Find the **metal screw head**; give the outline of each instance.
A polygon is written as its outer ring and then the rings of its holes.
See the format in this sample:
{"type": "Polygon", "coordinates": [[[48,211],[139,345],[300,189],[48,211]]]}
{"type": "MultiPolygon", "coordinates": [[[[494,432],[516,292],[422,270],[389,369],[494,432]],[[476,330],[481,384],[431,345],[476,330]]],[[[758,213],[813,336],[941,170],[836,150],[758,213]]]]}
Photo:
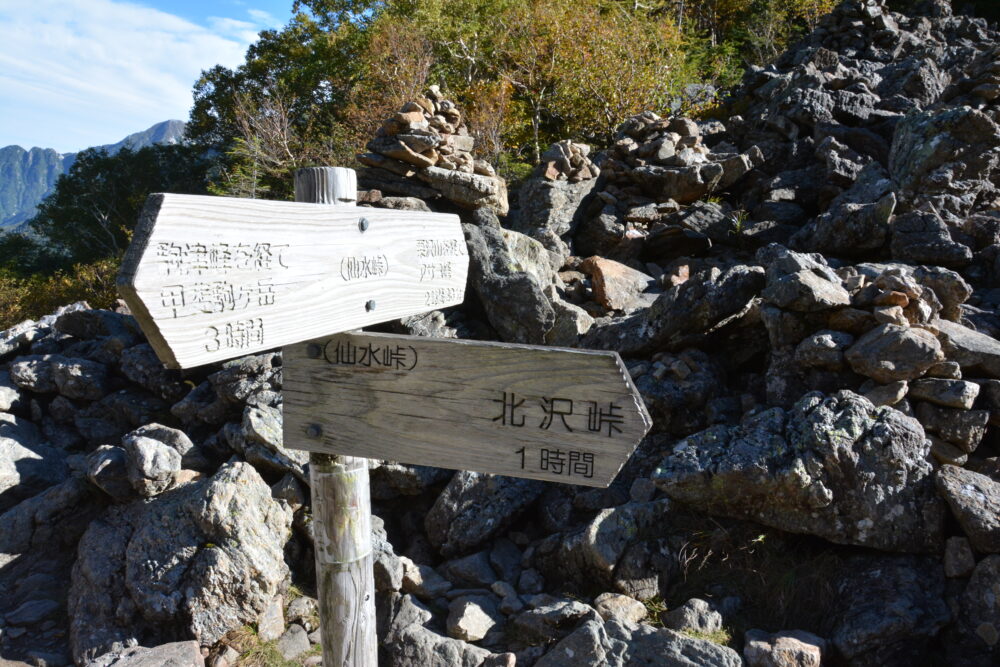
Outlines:
{"type": "Polygon", "coordinates": [[[310,437],[317,438],[322,435],[322,427],[317,424],[309,424],[306,429],[306,434],[310,437]]]}
{"type": "Polygon", "coordinates": [[[366,311],[370,312],[374,310],[376,306],[376,302],[374,300],[370,300],[366,302],[365,307],[366,311]]]}
{"type": "Polygon", "coordinates": [[[322,349],[319,345],[314,343],[307,344],[307,356],[310,358],[316,359],[320,357],[322,353],[322,349]]]}
{"type": "Polygon", "coordinates": [[[361,232],[365,231],[369,228],[370,224],[369,219],[362,217],[359,221],[358,225],[361,232]]]}

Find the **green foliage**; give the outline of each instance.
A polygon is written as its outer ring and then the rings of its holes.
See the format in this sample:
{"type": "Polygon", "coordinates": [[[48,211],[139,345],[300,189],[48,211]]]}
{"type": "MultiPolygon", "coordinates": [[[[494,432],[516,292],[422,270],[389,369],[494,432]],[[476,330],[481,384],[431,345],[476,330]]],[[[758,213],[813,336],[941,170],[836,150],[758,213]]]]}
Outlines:
{"type": "Polygon", "coordinates": [[[9,268],[0,268],[0,329],[4,329],[26,319],[34,319],[53,312],[59,307],[73,302],[86,300],[93,308],[111,308],[117,299],[115,281],[121,257],[115,256],[87,264],[77,264],[65,270],[58,270],[49,276],[40,272],[24,278],[9,268]]]}
{"type": "Polygon", "coordinates": [[[480,156],[496,163],[507,153],[509,163],[536,156],[550,142],[567,138],[601,145],[608,143],[615,127],[627,116],[647,109],[662,113],[710,114],[717,101],[691,96],[691,84],[735,85],[747,63],[765,64],[832,6],[834,0],[656,0],[645,4],[609,0],[295,0],[293,20],[283,29],[263,32],[237,69],[216,67],[205,72],[196,84],[189,136],[200,145],[217,150],[222,162],[213,183],[213,193],[287,199],[292,169],[312,164],[349,165],[386,116],[434,82],[462,106],[480,156]]]}
{"type": "Polygon", "coordinates": [[[205,192],[208,164],[199,151],[191,147],[158,145],[134,151],[125,149],[113,156],[103,150],[89,149],[80,153],[69,172],[60,177],[53,192],[39,205],[37,214],[28,224],[30,232],[37,237],[47,254],[62,267],[79,262],[90,263],[123,253],[129,242],[140,212],[149,194],[155,192],[168,192],[196,194],[205,192]]]}

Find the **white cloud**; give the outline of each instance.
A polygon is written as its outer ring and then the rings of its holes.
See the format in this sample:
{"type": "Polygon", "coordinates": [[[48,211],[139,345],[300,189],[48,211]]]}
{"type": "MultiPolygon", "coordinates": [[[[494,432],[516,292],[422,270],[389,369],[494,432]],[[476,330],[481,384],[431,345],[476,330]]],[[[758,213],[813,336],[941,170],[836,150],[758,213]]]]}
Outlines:
{"type": "Polygon", "coordinates": [[[0,5],[0,145],[50,146],[65,152],[114,141],[157,122],[173,118],[186,119],[192,103],[191,89],[201,71],[218,64],[233,67],[242,63],[246,48],[261,28],[273,26],[273,18],[265,12],[248,11],[249,21],[213,17],[207,28],[159,10],[114,0],[20,0],[0,5]]]}

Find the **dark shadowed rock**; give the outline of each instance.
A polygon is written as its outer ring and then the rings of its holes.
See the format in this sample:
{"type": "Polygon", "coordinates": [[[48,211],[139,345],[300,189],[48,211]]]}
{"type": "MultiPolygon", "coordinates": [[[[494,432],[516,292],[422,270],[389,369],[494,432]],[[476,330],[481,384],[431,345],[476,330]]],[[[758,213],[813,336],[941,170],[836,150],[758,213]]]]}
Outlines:
{"type": "Polygon", "coordinates": [[[535,480],[521,479],[459,470],[453,477],[426,516],[425,523],[428,539],[446,557],[471,551],[504,529],[539,496],[544,488],[544,483],[535,480]]]}
{"type": "Polygon", "coordinates": [[[963,663],[957,661],[952,664],[988,665],[995,664],[1000,655],[1000,596],[997,591],[998,583],[1000,579],[1000,555],[990,555],[983,559],[976,567],[961,598],[960,622],[962,631],[968,638],[968,654],[957,658],[963,663]]]}
{"type": "Polygon", "coordinates": [[[885,665],[920,664],[926,656],[927,644],[952,617],[944,598],[944,577],[939,563],[924,558],[879,556],[875,557],[856,557],[847,564],[838,582],[835,608],[831,615],[833,627],[831,642],[850,665],[861,667],[880,667],[885,665]]]}
{"type": "Polygon", "coordinates": [[[388,619],[380,622],[381,653],[393,665],[400,667],[481,667],[485,665],[509,665],[504,654],[497,655],[461,640],[444,636],[427,627],[433,616],[430,610],[410,596],[393,594],[386,602],[388,619]],[[502,657],[503,661],[493,662],[502,657]]]}
{"type": "Polygon", "coordinates": [[[760,267],[739,265],[723,271],[712,269],[673,287],[661,296],[647,309],[635,315],[593,327],[581,340],[580,347],[616,350],[625,355],[635,355],[654,350],[680,348],[721,326],[747,309],[752,299],[760,292],[764,282],[764,271],[760,267]]]}
{"type": "Polygon", "coordinates": [[[943,544],[943,505],[932,489],[932,467],[926,460],[929,448],[919,423],[890,408],[877,408],[867,400],[846,390],[832,396],[808,393],[788,413],[778,407],[748,418],[738,427],[717,426],[682,440],[654,473],[653,479],[669,496],[705,512],[749,519],[792,532],[817,535],[838,543],[856,544],[894,551],[934,551],[943,544]]]}
{"type": "Polygon", "coordinates": [[[7,413],[0,413],[0,513],[22,500],[66,479],[69,472],[65,462],[65,452],[53,448],[43,442],[37,429],[31,422],[7,413]]]}

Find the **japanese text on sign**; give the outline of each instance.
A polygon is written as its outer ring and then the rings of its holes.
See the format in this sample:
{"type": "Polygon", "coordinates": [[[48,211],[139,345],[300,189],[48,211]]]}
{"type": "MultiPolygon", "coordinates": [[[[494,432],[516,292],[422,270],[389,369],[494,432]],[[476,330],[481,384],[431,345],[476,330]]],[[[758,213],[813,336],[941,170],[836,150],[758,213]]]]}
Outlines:
{"type": "Polygon", "coordinates": [[[160,262],[161,271],[168,275],[201,275],[205,273],[232,270],[265,272],[290,268],[284,263],[283,252],[289,246],[266,243],[190,243],[158,242],[156,246],[156,257],[160,262]]]}
{"type": "Polygon", "coordinates": [[[539,471],[551,473],[555,475],[576,476],[587,478],[592,478],[594,474],[594,453],[575,450],[564,450],[560,448],[546,447],[537,448],[537,459],[528,447],[522,447],[514,452],[520,456],[520,466],[522,470],[532,466],[537,462],[537,467],[539,471]]]}
{"type": "Polygon", "coordinates": [[[622,432],[621,426],[624,422],[622,407],[612,402],[600,403],[593,401],[582,401],[558,397],[542,397],[536,401],[530,401],[511,392],[502,392],[501,397],[492,401],[501,405],[501,412],[491,420],[502,426],[523,427],[529,425],[544,430],[574,431],[602,433],[609,437],[622,432]],[[541,419],[534,422],[527,421],[529,415],[533,415],[533,419],[541,419]]]}
{"type": "Polygon", "coordinates": [[[219,313],[244,310],[253,306],[269,306],[275,303],[274,286],[269,279],[263,279],[251,284],[234,284],[223,280],[208,282],[200,282],[187,285],[182,284],[165,286],[161,290],[161,305],[171,311],[173,319],[201,313],[219,313]]]}
{"type": "Polygon", "coordinates": [[[246,349],[264,344],[264,325],[261,317],[230,322],[217,326],[208,327],[205,333],[209,341],[205,345],[206,352],[215,352],[221,350],[241,350],[246,349]]]}
{"type": "Polygon", "coordinates": [[[413,370],[416,366],[418,361],[417,350],[412,346],[407,346],[386,344],[377,346],[370,343],[365,345],[356,345],[348,341],[339,340],[331,351],[329,343],[326,347],[325,358],[330,363],[336,365],[358,366],[368,368],[382,368],[396,370],[413,370]]]}
{"type": "Polygon", "coordinates": [[[467,255],[467,250],[464,242],[456,239],[417,239],[417,256],[421,258],[430,258],[454,256],[459,257],[467,255]]]}
{"type": "Polygon", "coordinates": [[[341,262],[341,276],[344,281],[361,280],[386,276],[389,271],[389,263],[386,255],[375,255],[373,256],[351,256],[343,258],[341,262]]]}

